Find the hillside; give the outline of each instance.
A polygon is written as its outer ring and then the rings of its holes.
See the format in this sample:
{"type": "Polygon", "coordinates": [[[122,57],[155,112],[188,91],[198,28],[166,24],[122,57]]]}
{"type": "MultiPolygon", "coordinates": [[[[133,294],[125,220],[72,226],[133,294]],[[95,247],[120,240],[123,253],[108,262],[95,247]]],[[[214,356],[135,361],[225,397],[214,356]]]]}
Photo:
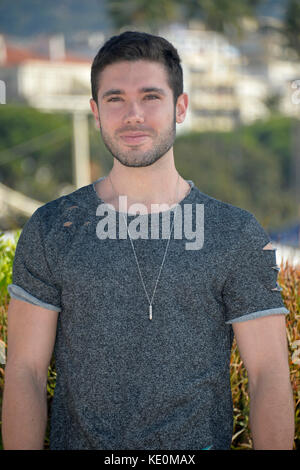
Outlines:
{"type": "Polygon", "coordinates": [[[0,0],[0,32],[11,35],[28,37],[40,34],[48,34],[64,32],[67,37],[81,31],[103,31],[109,28],[110,22],[105,9],[106,0],[88,0],[88,2],[83,2],[80,0],[65,0],[61,2],[57,0],[24,0],[13,2],[10,0],[0,0]]]}
{"type": "MultiPolygon", "coordinates": [[[[0,32],[11,35],[27,37],[34,36],[40,34],[50,34],[63,32],[67,38],[81,31],[86,31],[93,32],[100,31],[104,32],[109,30],[113,26],[106,11],[106,5],[109,0],[89,0],[85,3],[80,0],[65,0],[61,2],[57,0],[22,0],[13,2],[10,0],[0,0],[0,32]]],[[[287,0],[262,0],[262,4],[258,9],[258,14],[265,16],[273,16],[279,18],[283,17],[287,0]]]]}

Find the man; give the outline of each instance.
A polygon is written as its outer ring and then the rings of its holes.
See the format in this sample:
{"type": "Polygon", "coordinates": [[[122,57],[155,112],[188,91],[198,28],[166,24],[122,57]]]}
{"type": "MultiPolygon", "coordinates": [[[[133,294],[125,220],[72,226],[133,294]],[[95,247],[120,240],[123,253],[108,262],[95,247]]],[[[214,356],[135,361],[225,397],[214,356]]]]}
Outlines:
{"type": "Polygon", "coordinates": [[[126,32],[112,38],[100,49],[92,65],[92,93],[91,108],[104,141],[114,158],[113,168],[108,176],[40,207],[25,225],[18,243],[14,262],[13,283],[8,287],[12,298],[8,309],[8,353],[3,411],[3,440],[5,449],[42,449],[47,418],[46,397],[47,372],[53,349],[56,361],[57,381],[52,407],[50,449],[230,449],[232,434],[232,408],[229,365],[233,331],[248,374],[251,403],[250,418],[254,449],[292,449],[294,432],[293,400],[290,382],[285,324],[286,310],[277,283],[276,257],[268,236],[252,214],[247,211],[201,193],[192,180],[185,181],[178,173],[174,164],[173,146],[177,124],[184,122],[189,98],[183,91],[182,71],[177,51],[165,39],[143,33],[126,32]],[[191,233],[200,237],[196,245],[191,245],[191,233]],[[167,218],[171,226],[162,234],[167,218]]]}

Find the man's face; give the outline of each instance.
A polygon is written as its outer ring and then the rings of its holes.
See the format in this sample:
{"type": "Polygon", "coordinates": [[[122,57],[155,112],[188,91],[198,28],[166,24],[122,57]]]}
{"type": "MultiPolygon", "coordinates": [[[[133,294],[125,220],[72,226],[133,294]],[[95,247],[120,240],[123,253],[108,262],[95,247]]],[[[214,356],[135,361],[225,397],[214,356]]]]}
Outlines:
{"type": "Polygon", "coordinates": [[[161,158],[172,148],[176,134],[176,122],[183,122],[187,101],[183,93],[179,98],[176,107],[174,106],[173,93],[167,82],[167,73],[162,64],[143,60],[137,61],[124,61],[109,65],[100,74],[98,94],[98,108],[95,102],[91,99],[91,107],[105,144],[114,157],[124,165],[130,167],[145,167],[151,165],[161,158]]]}

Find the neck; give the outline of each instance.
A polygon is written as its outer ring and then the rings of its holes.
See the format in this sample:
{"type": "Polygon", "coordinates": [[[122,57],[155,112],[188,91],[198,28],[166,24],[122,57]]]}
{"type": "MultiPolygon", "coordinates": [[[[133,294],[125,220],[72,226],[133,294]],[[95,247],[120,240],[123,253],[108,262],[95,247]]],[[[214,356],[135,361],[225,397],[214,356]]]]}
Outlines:
{"type": "Polygon", "coordinates": [[[151,204],[167,204],[171,206],[179,202],[188,194],[190,187],[188,183],[180,176],[175,167],[174,162],[172,162],[159,168],[155,165],[133,168],[122,165],[116,161],[113,168],[107,177],[103,180],[97,183],[96,190],[103,201],[112,204],[119,211],[118,201],[119,196],[127,196],[127,206],[129,207],[133,204],[140,203],[147,207],[147,212],[151,212],[151,204]]]}
{"type": "Polygon", "coordinates": [[[122,169],[117,168],[113,168],[109,175],[115,188],[119,195],[125,195],[134,202],[141,203],[168,203],[169,200],[174,198],[175,194],[178,177],[178,173],[175,166],[158,171],[154,171],[154,169],[150,167],[138,168],[134,168],[122,167],[122,169]]]}

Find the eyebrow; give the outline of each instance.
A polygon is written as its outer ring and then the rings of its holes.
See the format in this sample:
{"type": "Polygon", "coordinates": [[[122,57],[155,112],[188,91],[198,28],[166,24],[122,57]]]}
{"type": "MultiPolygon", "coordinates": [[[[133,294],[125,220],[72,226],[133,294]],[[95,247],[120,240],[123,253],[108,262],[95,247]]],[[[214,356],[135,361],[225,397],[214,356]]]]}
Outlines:
{"type": "MultiPolygon", "coordinates": [[[[138,90],[141,93],[146,93],[153,92],[158,93],[164,96],[166,96],[166,92],[163,89],[155,87],[144,87],[138,90]]],[[[125,91],[120,89],[109,89],[102,95],[102,99],[107,97],[111,95],[120,95],[125,94],[125,91]]]]}

